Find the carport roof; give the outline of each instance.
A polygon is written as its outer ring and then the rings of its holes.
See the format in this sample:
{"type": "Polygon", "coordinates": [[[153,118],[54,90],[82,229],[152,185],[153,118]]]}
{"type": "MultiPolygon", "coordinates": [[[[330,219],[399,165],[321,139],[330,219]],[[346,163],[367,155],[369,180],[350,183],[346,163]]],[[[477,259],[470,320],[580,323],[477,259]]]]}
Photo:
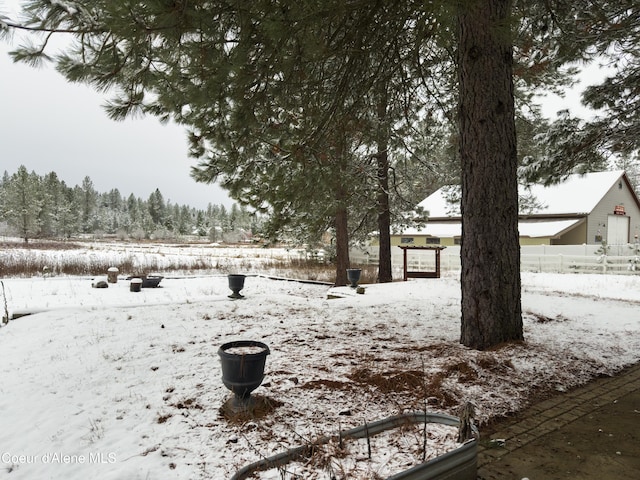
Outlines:
{"type": "MultiPolygon", "coordinates": [[[[520,237],[543,238],[553,238],[559,236],[580,223],[584,222],[584,218],[579,218],[575,219],[551,220],[522,220],[518,223],[519,233],[520,237]]],[[[404,230],[401,236],[430,236],[440,238],[460,237],[462,229],[460,221],[451,221],[449,222],[428,222],[424,228],[415,228],[404,230]]]]}

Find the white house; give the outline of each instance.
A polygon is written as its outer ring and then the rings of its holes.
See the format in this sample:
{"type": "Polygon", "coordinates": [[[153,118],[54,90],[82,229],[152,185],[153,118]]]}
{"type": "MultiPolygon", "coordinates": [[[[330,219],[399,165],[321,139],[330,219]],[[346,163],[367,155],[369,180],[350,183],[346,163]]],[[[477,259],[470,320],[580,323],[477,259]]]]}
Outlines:
{"type": "MultiPolygon", "coordinates": [[[[634,243],[640,234],[640,202],[624,171],[617,171],[570,175],[563,183],[551,186],[535,185],[520,189],[519,229],[521,245],[537,245],[542,244],[557,245],[600,244],[603,240],[612,245],[634,243]]],[[[455,245],[461,242],[461,220],[459,204],[451,199],[447,188],[441,188],[418,204],[428,215],[426,227],[419,229],[408,229],[392,236],[392,245],[455,245]]]]}

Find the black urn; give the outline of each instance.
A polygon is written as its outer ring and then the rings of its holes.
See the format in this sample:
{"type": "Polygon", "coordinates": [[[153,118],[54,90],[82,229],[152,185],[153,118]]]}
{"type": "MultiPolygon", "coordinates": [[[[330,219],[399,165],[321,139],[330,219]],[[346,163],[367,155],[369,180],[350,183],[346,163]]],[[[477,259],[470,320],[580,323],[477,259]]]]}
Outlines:
{"type": "Polygon", "coordinates": [[[246,276],[241,274],[228,274],[228,280],[229,288],[232,290],[233,294],[228,297],[232,299],[236,299],[245,298],[239,292],[244,288],[244,284],[246,276]]]}
{"type": "Polygon", "coordinates": [[[352,288],[356,288],[361,275],[361,269],[347,269],[347,278],[350,283],[350,287],[352,288]]]}
{"type": "Polygon", "coordinates": [[[269,346],[261,342],[249,340],[241,340],[223,344],[218,351],[222,368],[222,380],[225,387],[232,391],[235,396],[236,403],[243,404],[248,404],[250,400],[250,396],[253,391],[260,386],[263,380],[266,360],[266,356],[270,354],[269,346]]]}

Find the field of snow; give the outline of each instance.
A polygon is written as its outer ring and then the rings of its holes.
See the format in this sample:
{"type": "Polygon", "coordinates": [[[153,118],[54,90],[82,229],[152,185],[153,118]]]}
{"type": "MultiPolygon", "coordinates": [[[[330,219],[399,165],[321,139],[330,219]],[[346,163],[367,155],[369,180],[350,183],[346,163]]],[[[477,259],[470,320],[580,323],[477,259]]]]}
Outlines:
{"type": "MultiPolygon", "coordinates": [[[[482,353],[460,346],[460,286],[456,275],[387,284],[368,285],[361,296],[350,289],[270,279],[259,275],[247,277],[242,300],[230,300],[226,276],[165,277],[158,288],[132,292],[124,278],[104,289],[90,288],[96,277],[2,278],[7,311],[37,312],[11,321],[0,329],[0,479],[226,479],[244,465],[323,436],[402,412],[417,410],[456,414],[466,401],[476,404],[479,424],[522,408],[535,396],[566,390],[598,375],[609,374],[640,360],[640,276],[523,274],[523,302],[526,341],[482,353]],[[261,340],[270,346],[264,382],[253,394],[267,409],[255,419],[225,416],[221,408],[231,395],[222,383],[217,350],[223,343],[239,339],[261,340]]],[[[405,457],[392,453],[394,446],[373,437],[372,462],[352,462],[336,459],[320,478],[330,478],[330,471],[351,473],[350,478],[383,478],[407,467],[405,457]]],[[[280,472],[267,472],[261,478],[282,478],[280,472]]],[[[404,450],[420,450],[416,438],[404,450]]],[[[438,441],[430,438],[429,445],[438,454],[438,441]]]]}

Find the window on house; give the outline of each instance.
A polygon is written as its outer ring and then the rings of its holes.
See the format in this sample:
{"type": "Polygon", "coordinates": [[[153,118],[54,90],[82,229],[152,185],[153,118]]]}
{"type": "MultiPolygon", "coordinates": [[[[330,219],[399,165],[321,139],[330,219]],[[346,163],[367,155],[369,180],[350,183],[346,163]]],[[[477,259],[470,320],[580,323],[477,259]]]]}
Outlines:
{"type": "Polygon", "coordinates": [[[454,237],[454,245],[461,245],[462,243],[462,237],[454,237]]]}
{"type": "Polygon", "coordinates": [[[438,237],[427,237],[426,240],[426,244],[429,245],[438,245],[441,243],[441,239],[438,237]]]}
{"type": "Polygon", "coordinates": [[[401,237],[401,244],[414,244],[414,238],[412,237],[401,237]]]}

